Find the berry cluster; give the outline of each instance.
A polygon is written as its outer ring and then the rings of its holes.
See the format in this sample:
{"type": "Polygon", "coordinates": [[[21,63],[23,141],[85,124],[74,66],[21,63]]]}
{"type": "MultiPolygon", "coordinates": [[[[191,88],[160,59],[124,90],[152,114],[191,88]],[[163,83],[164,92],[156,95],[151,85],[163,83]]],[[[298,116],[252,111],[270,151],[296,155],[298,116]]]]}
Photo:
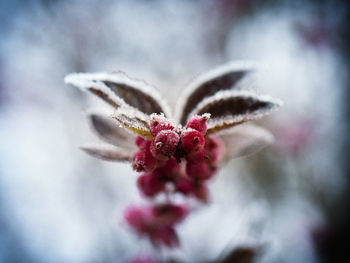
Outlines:
{"type": "Polygon", "coordinates": [[[165,204],[150,206],[138,206],[140,207],[133,206],[128,208],[125,213],[125,218],[129,224],[139,234],[148,236],[152,243],[156,246],[163,244],[169,247],[173,247],[179,244],[178,238],[174,229],[174,225],[180,222],[184,219],[187,214],[188,210],[185,206],[176,205],[167,203],[169,204],[165,204]]]}
{"type": "Polygon", "coordinates": [[[209,194],[206,181],[212,177],[217,169],[217,164],[222,153],[222,143],[218,138],[206,136],[209,114],[204,114],[201,116],[195,116],[191,118],[183,129],[177,127],[162,115],[152,114],[150,124],[150,131],[154,139],[148,140],[138,136],[135,141],[139,151],[134,154],[133,161],[133,168],[138,172],[143,172],[138,178],[137,183],[139,190],[144,197],[153,198],[162,193],[166,196],[165,204],[142,207],[132,207],[126,210],[125,214],[125,218],[129,225],[140,235],[148,237],[155,246],[164,245],[170,247],[178,245],[178,239],[174,227],[178,223],[187,215],[188,210],[187,206],[179,205],[175,205],[171,203],[171,196],[177,193],[187,197],[192,197],[203,203],[208,202],[209,194]]]}

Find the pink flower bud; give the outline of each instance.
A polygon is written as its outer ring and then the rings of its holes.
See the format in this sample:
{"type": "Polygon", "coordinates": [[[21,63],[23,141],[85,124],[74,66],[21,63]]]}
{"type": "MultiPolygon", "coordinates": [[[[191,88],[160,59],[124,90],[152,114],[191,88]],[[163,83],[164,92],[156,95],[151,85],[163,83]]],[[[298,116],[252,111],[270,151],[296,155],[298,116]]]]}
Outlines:
{"type": "Polygon", "coordinates": [[[153,136],[156,136],[160,131],[165,130],[170,130],[174,129],[174,125],[166,118],[162,115],[153,114],[151,117],[150,126],[150,131],[153,136]]]}
{"type": "Polygon", "coordinates": [[[201,151],[204,147],[205,141],[203,136],[199,131],[190,129],[188,130],[184,130],[181,135],[181,147],[185,152],[190,153],[201,151]]]}
{"type": "Polygon", "coordinates": [[[151,197],[152,197],[159,193],[165,189],[165,183],[167,183],[155,173],[151,172],[152,173],[144,174],[138,177],[137,182],[138,187],[141,193],[146,196],[151,197]]]}
{"type": "Polygon", "coordinates": [[[150,149],[151,153],[152,153],[153,157],[159,160],[166,160],[170,158],[175,152],[179,143],[180,137],[175,131],[171,130],[163,130],[159,132],[158,133],[155,138],[152,142],[150,149]]]}
{"type": "Polygon", "coordinates": [[[186,171],[189,177],[190,177],[196,180],[206,180],[210,178],[213,174],[211,170],[212,169],[209,169],[207,164],[204,162],[198,163],[194,163],[188,162],[186,165],[186,171]]]}
{"type": "Polygon", "coordinates": [[[204,115],[200,116],[197,115],[191,118],[187,123],[185,127],[187,130],[187,128],[191,128],[200,132],[204,136],[206,133],[207,129],[207,125],[206,123],[209,118],[210,115],[208,114],[202,114],[204,115]]]}

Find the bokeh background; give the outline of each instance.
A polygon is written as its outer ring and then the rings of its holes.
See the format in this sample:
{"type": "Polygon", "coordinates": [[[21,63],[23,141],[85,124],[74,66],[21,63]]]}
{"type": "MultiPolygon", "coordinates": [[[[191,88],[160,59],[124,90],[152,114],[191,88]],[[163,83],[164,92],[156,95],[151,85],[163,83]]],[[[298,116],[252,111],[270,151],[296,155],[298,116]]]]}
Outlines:
{"type": "Polygon", "coordinates": [[[216,66],[234,60],[255,60],[263,63],[267,69],[256,79],[256,86],[260,93],[266,93],[284,101],[284,108],[259,122],[273,132],[277,142],[256,155],[231,161],[211,182],[212,202],[189,216],[178,228],[182,245],[178,250],[159,252],[178,262],[214,262],[235,250],[244,258],[254,258],[258,262],[349,262],[349,140],[349,38],[350,12],[346,1],[294,1],[214,0],[193,1],[145,0],[80,0],[73,1],[55,0],[1,0],[0,5],[0,262],[66,262],[70,263],[91,262],[123,262],[138,257],[153,257],[155,252],[146,241],[135,236],[122,221],[121,212],[125,206],[140,200],[135,184],[136,175],[128,164],[110,163],[91,158],[78,149],[79,145],[96,140],[85,121],[84,110],[92,106],[105,106],[98,100],[62,82],[67,73],[123,70],[133,77],[144,79],[155,85],[174,107],[182,88],[195,76],[216,66]]]}

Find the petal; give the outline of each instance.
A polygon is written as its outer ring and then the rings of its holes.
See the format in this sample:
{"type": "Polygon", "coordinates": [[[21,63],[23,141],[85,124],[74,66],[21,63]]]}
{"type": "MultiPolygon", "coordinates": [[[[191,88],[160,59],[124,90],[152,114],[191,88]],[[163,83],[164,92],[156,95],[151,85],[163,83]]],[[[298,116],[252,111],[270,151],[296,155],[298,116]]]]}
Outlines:
{"type": "Polygon", "coordinates": [[[133,155],[132,153],[119,148],[107,145],[95,145],[91,144],[89,145],[85,145],[80,147],[80,149],[94,157],[108,161],[126,161],[131,162],[132,160],[133,155]]]}
{"type": "Polygon", "coordinates": [[[133,107],[146,114],[159,113],[163,112],[165,115],[170,116],[170,111],[168,105],[161,97],[159,92],[152,86],[140,80],[131,79],[125,74],[121,72],[115,72],[113,73],[76,73],[66,76],[65,82],[72,84],[80,88],[88,90],[116,108],[125,106],[126,105],[133,107]],[[119,100],[115,101],[116,96],[119,100]]]}
{"type": "Polygon", "coordinates": [[[190,83],[183,93],[184,94],[182,98],[180,98],[180,105],[177,109],[177,115],[179,122],[183,125],[185,125],[190,113],[191,113],[196,106],[198,104],[205,98],[213,95],[217,92],[221,90],[227,90],[240,87],[240,85],[237,85],[241,80],[251,73],[257,70],[257,63],[245,61],[239,62],[233,62],[223,65],[212,70],[206,73],[201,75],[196,79],[190,83]]]}
{"type": "Polygon", "coordinates": [[[232,159],[249,155],[255,153],[270,144],[273,143],[274,139],[273,135],[265,129],[261,127],[253,125],[246,125],[248,124],[235,127],[225,131],[218,134],[218,137],[222,140],[225,147],[225,152],[220,164],[223,165],[232,159]]]}
{"type": "Polygon", "coordinates": [[[136,152],[135,141],[135,135],[127,131],[123,128],[119,127],[119,126],[115,120],[113,120],[111,116],[109,118],[107,113],[103,113],[102,110],[94,110],[96,109],[87,111],[87,117],[89,121],[91,127],[97,134],[100,138],[106,142],[118,147],[131,151],[136,152]]]}

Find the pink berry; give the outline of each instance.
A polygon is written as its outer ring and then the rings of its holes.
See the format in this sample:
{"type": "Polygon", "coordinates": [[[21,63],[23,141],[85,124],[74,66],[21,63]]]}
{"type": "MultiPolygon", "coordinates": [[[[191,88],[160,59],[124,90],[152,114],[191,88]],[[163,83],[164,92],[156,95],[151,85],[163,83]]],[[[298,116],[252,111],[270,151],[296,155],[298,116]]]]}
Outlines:
{"type": "Polygon", "coordinates": [[[204,183],[198,183],[195,187],[194,192],[193,192],[195,197],[200,201],[203,203],[208,203],[209,199],[209,191],[207,187],[204,183]]]}
{"type": "Polygon", "coordinates": [[[170,159],[166,161],[164,165],[155,169],[154,172],[155,173],[161,178],[167,181],[171,181],[178,176],[178,175],[180,168],[180,164],[176,162],[175,158],[173,157],[170,158],[170,159]]]}
{"type": "Polygon", "coordinates": [[[152,173],[144,174],[138,177],[137,182],[138,187],[141,193],[146,196],[151,197],[152,197],[159,193],[165,189],[165,181],[161,179],[158,175],[153,172],[152,173]]]}
{"type": "Polygon", "coordinates": [[[180,137],[175,131],[171,130],[162,130],[157,134],[155,138],[152,142],[150,150],[154,158],[158,159],[159,160],[166,160],[170,158],[175,152],[179,143],[180,139],[180,137]]]}
{"type": "Polygon", "coordinates": [[[150,126],[150,131],[153,136],[156,136],[160,131],[165,130],[170,130],[174,129],[174,125],[166,118],[162,115],[153,114],[151,117],[150,126]]]}
{"type": "Polygon", "coordinates": [[[129,225],[139,234],[146,234],[149,230],[149,225],[151,221],[153,216],[152,213],[152,209],[149,207],[142,207],[130,206],[124,213],[124,218],[129,225]]]}
{"type": "Polygon", "coordinates": [[[196,180],[206,180],[210,178],[213,174],[206,163],[205,162],[197,163],[192,163],[188,162],[186,165],[186,171],[189,177],[190,177],[196,180]]]}
{"type": "Polygon", "coordinates": [[[181,147],[185,152],[190,153],[201,151],[204,147],[205,141],[203,136],[199,131],[191,129],[187,130],[184,130],[181,135],[181,147]]]}
{"type": "Polygon", "coordinates": [[[179,177],[175,182],[175,186],[176,192],[179,192],[185,194],[183,195],[188,195],[192,193],[194,189],[194,182],[190,178],[184,177],[179,177]]]}
{"type": "Polygon", "coordinates": [[[205,155],[205,151],[203,150],[197,152],[193,152],[187,155],[186,158],[187,162],[196,163],[200,163],[204,161],[206,156],[205,155]]]}
{"type": "Polygon", "coordinates": [[[207,129],[207,125],[206,123],[209,118],[209,114],[202,114],[204,115],[200,116],[197,115],[191,118],[187,123],[185,127],[187,130],[187,128],[191,128],[200,132],[204,136],[206,133],[207,129]]]}
{"type": "Polygon", "coordinates": [[[158,226],[159,225],[173,225],[178,223],[182,221],[186,216],[188,212],[188,208],[184,206],[179,205],[175,205],[168,203],[167,204],[163,204],[154,206],[152,212],[153,210],[153,215],[157,221],[158,226]]]}
{"type": "Polygon", "coordinates": [[[205,156],[208,162],[209,162],[212,164],[216,164],[220,159],[223,153],[224,147],[222,142],[219,138],[215,137],[207,137],[205,141],[205,156]]]}
{"type": "Polygon", "coordinates": [[[136,143],[137,147],[142,148],[143,144],[145,143],[146,139],[142,138],[144,137],[138,136],[135,138],[135,145],[136,143]]]}
{"type": "Polygon", "coordinates": [[[153,244],[157,247],[161,245],[164,245],[171,248],[179,246],[179,240],[177,235],[173,227],[169,226],[168,226],[158,229],[152,233],[150,237],[153,244]]]}
{"type": "Polygon", "coordinates": [[[156,166],[157,165],[157,161],[153,156],[150,150],[151,141],[145,140],[142,147],[139,151],[134,154],[133,159],[133,168],[138,172],[144,171],[148,172],[153,170],[156,166]]]}
{"type": "Polygon", "coordinates": [[[174,247],[179,245],[179,241],[174,228],[173,229],[173,225],[185,216],[183,210],[180,211],[179,207],[171,205],[169,211],[172,213],[166,213],[166,215],[159,213],[159,208],[155,208],[151,206],[135,207],[133,206],[128,208],[124,213],[124,217],[126,221],[139,235],[146,236],[150,239],[153,245],[157,246],[164,245],[170,247],[174,247]],[[170,221],[167,217],[171,214],[170,221]],[[174,217],[177,221],[174,221],[174,217]]]}

